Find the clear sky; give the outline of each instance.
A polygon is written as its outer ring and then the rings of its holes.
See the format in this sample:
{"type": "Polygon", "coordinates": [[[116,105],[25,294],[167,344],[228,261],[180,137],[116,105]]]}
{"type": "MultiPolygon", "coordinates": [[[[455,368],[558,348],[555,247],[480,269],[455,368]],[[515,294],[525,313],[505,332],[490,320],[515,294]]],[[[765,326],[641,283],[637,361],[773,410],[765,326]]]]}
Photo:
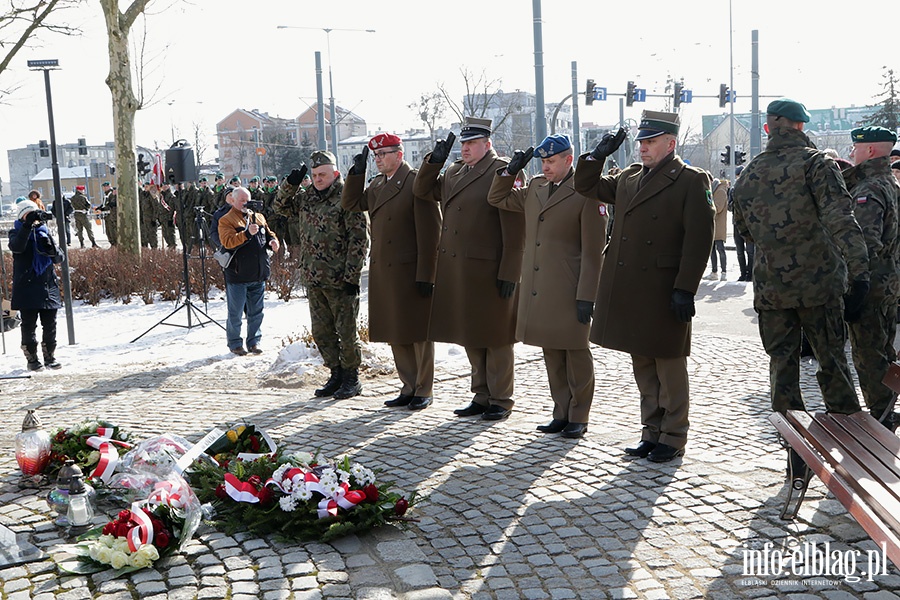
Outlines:
{"type": "MultiPolygon", "coordinates": [[[[316,101],[314,51],[321,51],[325,70],[324,93],[328,101],[328,39],[322,28],[333,28],[330,40],[335,102],[360,114],[371,131],[422,126],[406,106],[441,83],[463,96],[462,66],[502,81],[502,89],[535,91],[532,0],[455,0],[451,2],[335,0],[321,3],[295,0],[153,0],[147,21],[147,89],[159,88],[151,104],[137,116],[137,137],[139,145],[167,147],[173,136],[189,138],[195,122],[213,135],[216,123],[235,108],[259,109],[281,117],[295,117],[316,101]],[[277,24],[313,28],[279,30],[277,24]],[[337,29],[375,29],[375,34],[337,29]]],[[[628,79],[652,93],[661,93],[668,77],[682,78],[695,95],[718,95],[719,83],[729,83],[729,0],[645,0],[635,3],[588,0],[542,0],[545,101],[556,102],[571,92],[571,62],[577,61],[579,90],[590,77],[613,93],[623,93],[628,79]]],[[[872,104],[882,89],[884,66],[891,67],[897,43],[889,2],[862,0],[842,6],[806,0],[732,0],[735,112],[749,112],[751,29],[759,30],[760,94],[792,96],[813,108],[872,104]]],[[[44,36],[37,47],[24,50],[0,80],[0,89],[19,87],[0,104],[0,175],[8,181],[6,150],[49,138],[42,75],[26,70],[27,59],[58,58],[63,69],[51,73],[57,138],[60,143],[86,137],[90,145],[112,140],[111,97],[104,81],[108,71],[106,36],[101,10],[96,0],[87,0],[81,9],[69,13],[68,20],[83,31],[79,37],[44,36]]],[[[579,105],[581,122],[612,123],[618,119],[618,100],[579,105]]],[[[683,108],[683,121],[697,123],[700,115],[720,112],[716,98],[698,99],[683,108]]],[[[642,109],[662,109],[663,98],[652,98],[626,109],[626,117],[638,119],[642,109]]],[[[141,21],[132,39],[144,34],[141,21]]]]}

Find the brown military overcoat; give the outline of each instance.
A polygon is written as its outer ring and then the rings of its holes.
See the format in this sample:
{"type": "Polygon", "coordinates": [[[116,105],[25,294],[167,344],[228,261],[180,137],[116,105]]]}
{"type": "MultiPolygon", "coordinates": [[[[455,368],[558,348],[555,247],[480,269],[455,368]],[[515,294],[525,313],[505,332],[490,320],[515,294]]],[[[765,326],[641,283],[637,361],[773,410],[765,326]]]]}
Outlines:
{"type": "Polygon", "coordinates": [[[586,196],[616,205],[611,239],[605,251],[590,340],[605,347],[647,357],[670,358],[690,355],[691,324],[677,321],[670,306],[674,288],[696,294],[710,254],[713,239],[715,211],[712,204],[709,175],[703,170],[688,166],[677,156],[658,167],[658,172],[640,185],[642,165],[634,163],[616,176],[601,176],[602,161],[588,161],[586,153],[579,158],[575,175],[575,189],[586,196]]]}
{"type": "Polygon", "coordinates": [[[513,188],[514,177],[498,173],[494,179],[488,198],[490,204],[499,208],[524,213],[526,226],[524,263],[518,309],[516,338],[523,343],[553,349],[588,349],[590,323],[582,324],[577,319],[576,300],[594,302],[596,297],[606,231],[607,217],[605,205],[575,192],[573,177],[569,176],[551,196],[549,181],[541,175],[532,179],[526,188],[513,188]]]}
{"type": "Polygon", "coordinates": [[[369,211],[371,226],[371,238],[368,287],[369,333],[371,341],[405,344],[426,341],[432,300],[417,293],[416,281],[434,283],[441,221],[439,206],[435,203],[414,198],[413,188],[416,172],[405,160],[390,180],[380,174],[364,189],[365,175],[347,175],[342,196],[342,208],[351,211],[369,211]]]}
{"type": "Polygon", "coordinates": [[[487,204],[487,198],[494,173],[508,164],[491,149],[484,158],[468,170],[462,161],[454,162],[441,174],[442,164],[429,164],[430,152],[425,158],[416,178],[413,194],[424,201],[440,202],[443,218],[429,337],[432,341],[449,342],[475,348],[496,347],[515,343],[515,315],[518,291],[510,298],[504,299],[499,296],[497,280],[519,282],[524,251],[524,219],[522,214],[500,210],[487,204]]]}

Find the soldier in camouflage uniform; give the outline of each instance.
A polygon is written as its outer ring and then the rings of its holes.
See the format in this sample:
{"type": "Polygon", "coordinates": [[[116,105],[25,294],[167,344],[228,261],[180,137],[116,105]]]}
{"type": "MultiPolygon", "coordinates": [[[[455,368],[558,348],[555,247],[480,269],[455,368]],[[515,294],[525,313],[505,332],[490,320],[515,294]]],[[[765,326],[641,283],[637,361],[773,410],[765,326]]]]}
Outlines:
{"type": "Polygon", "coordinates": [[[771,102],[767,109],[767,128],[769,139],[765,150],[747,165],[734,187],[733,200],[735,222],[741,235],[757,245],[753,273],[754,307],[758,313],[761,341],[770,358],[771,403],[773,411],[805,410],[799,382],[801,328],[808,337],[819,363],[817,378],[827,410],[839,413],[851,413],[861,410],[843,348],[845,344],[844,308],[852,315],[861,307],[869,286],[869,267],[863,234],[853,215],[849,194],[835,162],[813,146],[802,127],[811,117],[803,105],[793,100],[782,99],[771,102]],[[851,291],[846,298],[841,298],[848,286],[848,271],[851,291]]]}
{"type": "Polygon", "coordinates": [[[140,220],[140,229],[141,243],[142,247],[149,247],[155,249],[158,247],[158,223],[157,219],[159,212],[159,192],[156,185],[148,183],[140,193],[139,198],[140,220]]]}
{"type": "Polygon", "coordinates": [[[167,248],[172,249],[176,248],[174,216],[176,211],[175,197],[168,183],[163,183],[160,187],[160,191],[159,202],[157,206],[158,213],[157,218],[160,224],[162,236],[167,248]]]}
{"type": "Polygon", "coordinates": [[[104,197],[102,203],[97,209],[104,218],[106,227],[106,234],[111,246],[117,246],[117,192],[115,188],[111,188],[110,182],[105,182],[101,185],[104,197]]]}
{"type": "Polygon", "coordinates": [[[263,181],[263,192],[262,196],[264,208],[263,211],[269,225],[282,242],[281,251],[283,253],[288,245],[294,243],[287,234],[287,219],[275,212],[275,203],[278,191],[278,179],[273,176],[266,176],[263,181]]]}
{"type": "Polygon", "coordinates": [[[343,182],[337,169],[334,155],[325,151],[316,151],[310,156],[314,184],[305,190],[299,186],[307,170],[306,165],[292,171],[280,187],[275,204],[276,213],[297,222],[300,230],[299,247],[301,282],[307,289],[313,336],[325,363],[331,369],[331,377],[323,387],[314,391],[317,397],[351,398],[362,392],[357,372],[361,362],[361,349],[357,326],[361,273],[368,250],[367,220],[364,214],[345,211],[341,206],[343,182]]]}
{"type": "Polygon", "coordinates": [[[201,205],[201,200],[200,191],[190,181],[177,185],[175,194],[176,198],[175,204],[176,210],[176,224],[183,247],[184,247],[189,254],[197,237],[196,216],[195,208],[201,205]]]}
{"type": "Polygon", "coordinates": [[[78,185],[74,188],[76,190],[71,199],[72,207],[74,211],[75,231],[80,243],[80,247],[84,249],[84,229],[87,234],[93,248],[99,247],[95,240],[91,225],[91,216],[92,208],[91,203],[84,194],[85,186],[78,185]]]}
{"type": "Polygon", "coordinates": [[[208,181],[206,177],[201,177],[198,181],[199,201],[198,205],[203,207],[204,211],[211,214],[215,211],[215,195],[213,191],[209,186],[208,181]]]}
{"type": "Polygon", "coordinates": [[[891,362],[897,358],[893,343],[896,331],[897,304],[900,293],[900,275],[898,271],[898,220],[897,193],[900,188],[891,172],[889,155],[897,138],[895,133],[883,127],[864,127],[851,130],[853,146],[849,159],[856,165],[842,172],[853,200],[855,218],[863,230],[868,250],[871,288],[857,320],[848,319],[849,331],[853,360],[866,404],[872,416],[893,430],[894,424],[893,406],[894,392],[882,382],[891,362]]]}
{"type": "Polygon", "coordinates": [[[214,184],[212,188],[214,199],[210,212],[214,212],[226,204],[224,196],[225,188],[225,182],[224,173],[218,172],[215,176],[214,184]]]}

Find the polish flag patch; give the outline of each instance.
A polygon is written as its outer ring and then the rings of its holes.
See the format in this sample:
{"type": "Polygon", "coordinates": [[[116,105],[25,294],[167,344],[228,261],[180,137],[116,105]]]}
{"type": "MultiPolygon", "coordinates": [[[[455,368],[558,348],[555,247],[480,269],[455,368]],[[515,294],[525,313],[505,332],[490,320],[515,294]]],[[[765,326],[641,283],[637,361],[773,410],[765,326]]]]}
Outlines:
{"type": "Polygon", "coordinates": [[[867,196],[860,196],[856,198],[856,203],[859,204],[863,204],[867,202],[867,196]]]}

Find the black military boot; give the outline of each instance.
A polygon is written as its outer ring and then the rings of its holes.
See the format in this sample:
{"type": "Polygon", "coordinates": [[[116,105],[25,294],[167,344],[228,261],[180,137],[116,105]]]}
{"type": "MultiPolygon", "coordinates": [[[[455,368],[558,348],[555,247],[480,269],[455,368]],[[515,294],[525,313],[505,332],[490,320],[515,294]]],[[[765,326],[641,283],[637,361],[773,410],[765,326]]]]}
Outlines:
{"type": "Polygon", "coordinates": [[[43,360],[44,358],[44,366],[51,369],[60,369],[62,365],[55,359],[55,355],[56,343],[50,344],[42,341],[43,360]]]}
{"type": "Polygon", "coordinates": [[[362,392],[362,387],[358,377],[358,369],[348,369],[343,372],[343,379],[340,387],[334,394],[334,399],[347,399],[358,395],[362,392]]]}
{"type": "Polygon", "coordinates": [[[27,360],[27,368],[31,371],[36,371],[41,370],[43,366],[37,355],[37,343],[24,345],[21,346],[27,360]]]}
{"type": "Polygon", "coordinates": [[[342,368],[340,366],[331,369],[331,374],[329,379],[323,387],[315,390],[314,393],[316,397],[330,397],[341,387],[343,376],[342,368]]]}

